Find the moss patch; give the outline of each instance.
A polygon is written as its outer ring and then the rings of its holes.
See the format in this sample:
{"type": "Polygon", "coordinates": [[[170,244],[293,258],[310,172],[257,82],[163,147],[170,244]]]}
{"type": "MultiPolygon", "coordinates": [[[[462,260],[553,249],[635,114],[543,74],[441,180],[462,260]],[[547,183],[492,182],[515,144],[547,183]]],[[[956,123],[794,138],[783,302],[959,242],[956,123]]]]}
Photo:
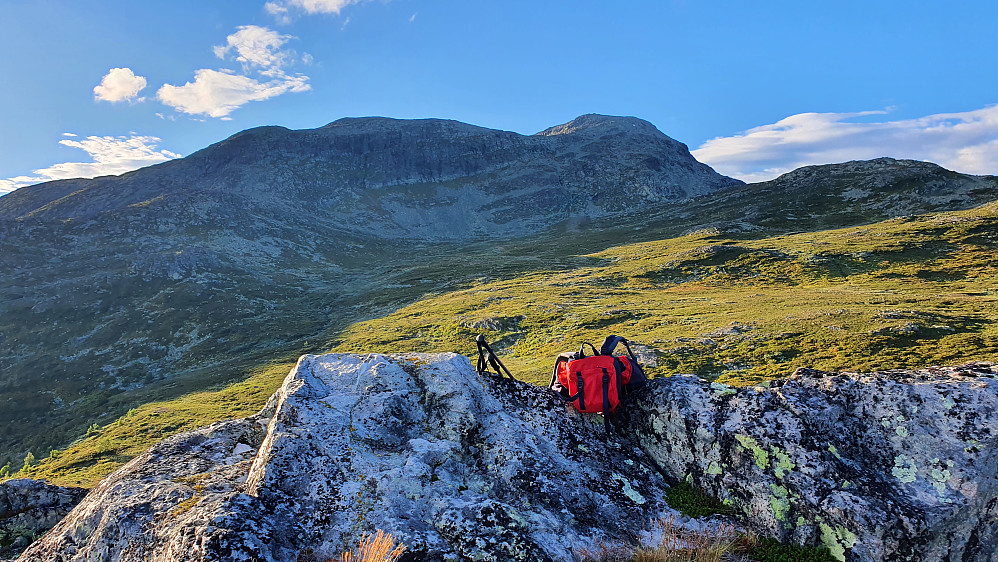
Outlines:
{"type": "Polygon", "coordinates": [[[709,515],[730,513],[732,508],[715,498],[706,494],[690,483],[684,481],[669,488],[665,494],[665,501],[671,507],[690,517],[701,517],[709,515]]]}

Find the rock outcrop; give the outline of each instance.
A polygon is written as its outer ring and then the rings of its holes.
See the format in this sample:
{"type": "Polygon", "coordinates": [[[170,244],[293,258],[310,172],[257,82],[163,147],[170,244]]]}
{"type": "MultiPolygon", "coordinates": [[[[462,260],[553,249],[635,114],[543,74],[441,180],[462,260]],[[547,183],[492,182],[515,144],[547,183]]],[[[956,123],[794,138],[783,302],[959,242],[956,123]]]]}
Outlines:
{"type": "MultiPolygon", "coordinates": [[[[608,441],[598,417],[579,415],[541,388],[507,380],[479,377],[465,357],[449,354],[359,355],[305,355],[258,416],[225,422],[168,439],[103,481],[76,509],[21,557],[23,561],[114,560],[328,560],[376,528],[389,532],[407,544],[406,560],[573,560],[580,548],[635,539],[655,521],[676,513],[663,502],[669,479],[686,479],[730,505],[743,527],[800,544],[825,544],[839,560],[863,562],[998,561],[998,467],[998,370],[993,365],[870,374],[834,374],[802,370],[770,387],[733,388],[682,375],[653,380],[620,418],[621,435],[608,441]]],[[[708,522],[679,518],[681,526],[701,528],[708,522]]]]}
{"type": "Polygon", "coordinates": [[[673,478],[685,478],[732,506],[754,530],[787,541],[826,544],[839,559],[869,561],[930,561],[995,562],[998,556],[998,370],[992,364],[973,364],[961,367],[870,374],[832,373],[801,369],[788,379],[773,382],[770,388],[733,388],[682,375],[653,381],[653,390],[643,395],[627,420],[630,433],[651,458],[673,478]]]}
{"type": "Polygon", "coordinates": [[[570,560],[574,549],[621,537],[671,510],[662,501],[667,484],[636,448],[607,440],[599,421],[573,413],[545,390],[522,383],[480,379],[464,356],[446,355],[342,355],[304,356],[265,409],[258,417],[221,423],[168,439],[100,483],[76,510],[23,556],[22,560],[259,560],[330,559],[356,542],[362,532],[383,529],[407,544],[407,560],[570,560]]]}
{"type": "Polygon", "coordinates": [[[42,535],[58,523],[88,492],[84,489],[53,486],[41,481],[28,479],[15,479],[0,482],[0,560],[16,555],[33,540],[42,535]]]}

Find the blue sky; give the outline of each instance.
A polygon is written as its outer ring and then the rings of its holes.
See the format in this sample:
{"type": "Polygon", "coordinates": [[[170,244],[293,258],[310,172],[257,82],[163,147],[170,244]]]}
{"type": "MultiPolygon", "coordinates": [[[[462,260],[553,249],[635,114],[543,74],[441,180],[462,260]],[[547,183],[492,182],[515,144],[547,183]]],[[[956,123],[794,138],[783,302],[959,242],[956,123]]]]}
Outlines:
{"type": "Polygon", "coordinates": [[[253,0],[144,2],[109,0],[0,0],[0,192],[50,179],[118,173],[190,153],[241,130],[263,124],[312,129],[345,116],[440,117],[529,134],[589,112],[646,118],[721,172],[748,180],[766,179],[801,165],[888,156],[930,160],[962,172],[998,174],[998,2],[843,1],[839,2],[651,1],[612,2],[433,0],[253,0]]]}

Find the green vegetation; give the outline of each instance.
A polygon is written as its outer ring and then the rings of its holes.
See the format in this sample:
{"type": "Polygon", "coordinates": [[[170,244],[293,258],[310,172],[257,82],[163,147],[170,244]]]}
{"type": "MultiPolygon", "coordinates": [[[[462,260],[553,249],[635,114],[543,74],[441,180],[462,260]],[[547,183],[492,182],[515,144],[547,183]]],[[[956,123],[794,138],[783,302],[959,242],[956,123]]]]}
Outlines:
{"type": "Polygon", "coordinates": [[[701,517],[710,515],[730,513],[731,509],[717,499],[706,494],[688,482],[684,481],[670,487],[665,493],[665,502],[671,507],[690,517],[701,517]]]}
{"type": "Polygon", "coordinates": [[[749,537],[745,542],[744,551],[750,559],[760,562],[837,562],[826,546],[804,546],[782,543],[769,537],[759,538],[749,537]]]}
{"type": "MultiPolygon", "coordinates": [[[[355,324],[333,337],[329,347],[339,352],[474,351],[473,336],[484,332],[516,377],[536,383],[547,383],[552,357],[585,341],[597,343],[610,332],[625,335],[641,345],[648,371],[657,376],[685,371],[732,384],[753,384],[788,375],[799,367],[861,371],[996,359],[998,352],[998,281],[992,276],[998,265],[998,204],[992,203],[972,210],[901,218],[859,227],[749,239],[706,230],[663,240],[621,245],[581,257],[565,256],[565,246],[549,239],[531,248],[519,242],[497,248],[486,277],[463,284],[477,270],[464,258],[442,250],[420,265],[394,270],[391,279],[408,288],[387,290],[364,306],[384,316],[355,324]],[[444,279],[449,271],[453,280],[419,287],[419,279],[444,279]],[[552,269],[538,272],[539,263],[552,269]]],[[[89,486],[163,437],[225,418],[246,415],[259,409],[291,367],[288,362],[252,371],[255,375],[233,387],[150,403],[101,428],[86,420],[86,438],[15,475],[39,477],[63,484],[89,486]]],[[[621,231],[576,238],[570,244],[603,247],[622,238],[621,231]]],[[[178,388],[197,388],[195,379],[178,388]]]]}
{"type": "Polygon", "coordinates": [[[90,487],[128,461],[144,452],[153,444],[170,435],[200,427],[220,420],[247,416],[259,411],[291,369],[293,363],[277,363],[257,370],[244,381],[219,390],[194,393],[175,400],[151,403],[131,410],[123,417],[101,428],[91,427],[84,438],[38,462],[32,461],[32,466],[13,475],[17,477],[40,478],[57,485],[90,487]]]}
{"type": "Polygon", "coordinates": [[[652,534],[659,537],[657,544],[634,546],[621,542],[603,543],[592,549],[582,549],[577,553],[583,562],[719,562],[729,559],[731,554],[738,553],[751,560],[758,562],[838,562],[825,546],[803,546],[783,543],[771,538],[737,533],[733,527],[727,524],[696,531],[677,526],[674,518],[665,518],[652,523],[652,534]]]}
{"type": "Polygon", "coordinates": [[[590,255],[591,264],[568,270],[529,273],[516,278],[478,283],[468,288],[429,297],[382,317],[354,325],[336,338],[332,350],[346,352],[455,351],[473,352],[473,335],[484,332],[515,376],[536,383],[546,383],[552,358],[560,351],[577,348],[582,341],[598,342],[610,332],[625,335],[646,346],[654,359],[648,371],[659,376],[683,371],[732,384],[752,384],[791,374],[796,367],[867,371],[995,359],[998,352],[998,283],[993,274],[998,263],[998,203],[970,210],[895,219],[871,225],[819,232],[776,236],[757,240],[737,239],[708,230],[673,239],[620,246],[590,255]]]}

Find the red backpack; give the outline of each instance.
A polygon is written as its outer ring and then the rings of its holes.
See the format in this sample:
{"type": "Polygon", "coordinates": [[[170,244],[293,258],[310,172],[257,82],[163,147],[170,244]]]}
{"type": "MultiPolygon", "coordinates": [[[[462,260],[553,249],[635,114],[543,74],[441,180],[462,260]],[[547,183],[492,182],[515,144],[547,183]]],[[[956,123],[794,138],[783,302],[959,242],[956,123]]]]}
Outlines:
{"type": "Polygon", "coordinates": [[[608,433],[610,429],[609,419],[625,396],[645,385],[646,378],[625,338],[614,335],[606,337],[599,351],[590,343],[584,343],[578,352],[564,352],[557,357],[549,387],[555,391],[562,400],[569,403],[579,411],[585,413],[603,413],[608,433]],[[613,352],[619,343],[624,343],[628,356],[613,356],[613,352]],[[594,354],[585,356],[586,345],[592,350],[594,354]]]}

